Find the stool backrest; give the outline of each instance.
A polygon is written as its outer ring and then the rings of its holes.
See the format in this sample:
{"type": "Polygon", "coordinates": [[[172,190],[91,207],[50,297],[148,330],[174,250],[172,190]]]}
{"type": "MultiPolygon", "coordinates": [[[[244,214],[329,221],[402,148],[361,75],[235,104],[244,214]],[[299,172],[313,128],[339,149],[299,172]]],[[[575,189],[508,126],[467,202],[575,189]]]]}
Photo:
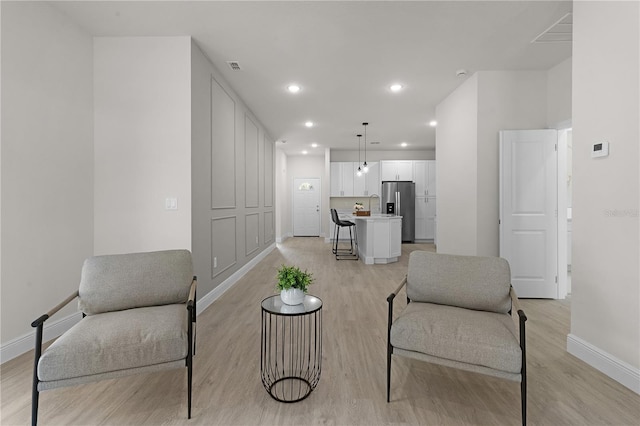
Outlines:
{"type": "Polygon", "coordinates": [[[339,218],[336,209],[332,209],[334,208],[330,209],[331,213],[332,220],[335,224],[339,224],[339,218]]]}

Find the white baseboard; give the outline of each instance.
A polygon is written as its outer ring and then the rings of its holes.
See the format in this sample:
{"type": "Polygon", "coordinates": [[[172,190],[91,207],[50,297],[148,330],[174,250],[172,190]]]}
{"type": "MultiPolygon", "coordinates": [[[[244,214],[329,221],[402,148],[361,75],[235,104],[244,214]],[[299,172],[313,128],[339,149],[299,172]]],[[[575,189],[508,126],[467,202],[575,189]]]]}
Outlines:
{"type": "Polygon", "coordinates": [[[291,233],[286,233],[279,237],[276,237],[276,243],[282,243],[288,239],[293,237],[293,234],[291,233]]]}
{"type": "Polygon", "coordinates": [[[567,335],[567,351],[571,354],[625,386],[640,395],[640,369],[634,367],[572,334],[567,335]]]}
{"type": "MultiPolygon", "coordinates": [[[[198,300],[197,307],[197,315],[200,315],[205,310],[226,291],[276,247],[275,242],[224,281],[205,296],[198,300]]],[[[33,331],[10,341],[0,347],[0,364],[15,358],[33,349],[35,345],[35,328],[33,331]]],[[[68,316],[52,322],[46,322],[43,332],[43,343],[58,337],[68,330],[82,319],[82,312],[77,312],[68,316]]]]}
{"type": "MultiPolygon", "coordinates": [[[[35,328],[33,331],[12,340],[4,344],[0,348],[0,363],[3,363],[19,356],[35,348],[35,328]]],[[[47,342],[61,335],[82,319],[82,312],[77,312],[70,315],[49,323],[45,323],[43,331],[43,342],[47,342]]]]}
{"type": "Polygon", "coordinates": [[[199,315],[205,310],[225,292],[230,288],[241,278],[263,259],[277,246],[273,243],[263,251],[220,284],[211,291],[197,301],[197,315],[199,315]]]}

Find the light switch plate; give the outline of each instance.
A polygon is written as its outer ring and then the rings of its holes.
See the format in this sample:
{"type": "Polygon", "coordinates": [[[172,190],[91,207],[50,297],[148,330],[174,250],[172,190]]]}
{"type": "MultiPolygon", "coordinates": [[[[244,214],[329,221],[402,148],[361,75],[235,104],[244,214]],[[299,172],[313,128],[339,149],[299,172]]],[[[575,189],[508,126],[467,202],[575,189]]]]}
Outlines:
{"type": "Polygon", "coordinates": [[[177,210],[178,208],[178,202],[177,198],[173,197],[167,197],[165,200],[165,210],[177,210]]]}

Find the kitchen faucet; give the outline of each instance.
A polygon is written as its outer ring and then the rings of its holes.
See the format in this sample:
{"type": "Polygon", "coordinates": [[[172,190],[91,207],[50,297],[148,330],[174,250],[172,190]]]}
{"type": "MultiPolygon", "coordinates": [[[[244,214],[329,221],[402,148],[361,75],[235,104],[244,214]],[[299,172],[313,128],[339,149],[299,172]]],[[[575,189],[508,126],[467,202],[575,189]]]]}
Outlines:
{"type": "MultiPolygon", "coordinates": [[[[376,197],[379,199],[380,198],[379,195],[375,194],[371,194],[373,195],[369,196],[369,210],[371,213],[371,198],[376,197]]],[[[380,208],[379,203],[378,201],[378,207],[377,211],[380,212],[380,208]]]]}

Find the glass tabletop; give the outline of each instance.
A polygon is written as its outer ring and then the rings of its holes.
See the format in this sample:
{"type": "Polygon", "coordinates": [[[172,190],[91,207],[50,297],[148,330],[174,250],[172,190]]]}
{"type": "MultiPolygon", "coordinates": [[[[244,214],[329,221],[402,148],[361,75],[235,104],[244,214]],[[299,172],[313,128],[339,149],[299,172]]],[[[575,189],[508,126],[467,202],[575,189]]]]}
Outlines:
{"type": "Polygon", "coordinates": [[[270,313],[280,315],[296,315],[309,314],[317,311],[322,308],[322,300],[317,297],[306,294],[303,303],[296,305],[288,305],[283,303],[279,294],[278,295],[274,295],[267,298],[262,301],[262,309],[270,313]]]}

